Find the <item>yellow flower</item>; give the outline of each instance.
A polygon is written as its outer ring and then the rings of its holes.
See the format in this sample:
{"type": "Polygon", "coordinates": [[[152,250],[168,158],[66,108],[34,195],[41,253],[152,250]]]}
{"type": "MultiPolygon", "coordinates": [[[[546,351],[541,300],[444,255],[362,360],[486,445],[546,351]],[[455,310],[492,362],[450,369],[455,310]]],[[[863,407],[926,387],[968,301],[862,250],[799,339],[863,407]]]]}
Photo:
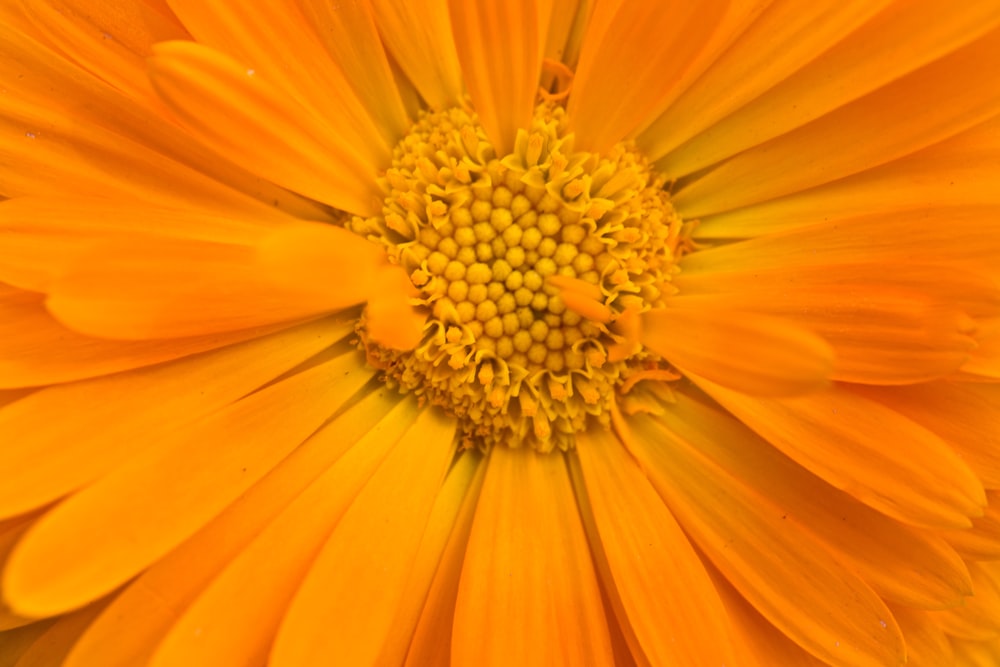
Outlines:
{"type": "Polygon", "coordinates": [[[288,0],[254,4],[217,0],[52,0],[0,6],[0,631],[2,664],[130,665],[605,664],[702,665],[997,665],[1000,658],[1000,21],[995,2],[856,1],[288,0]]]}

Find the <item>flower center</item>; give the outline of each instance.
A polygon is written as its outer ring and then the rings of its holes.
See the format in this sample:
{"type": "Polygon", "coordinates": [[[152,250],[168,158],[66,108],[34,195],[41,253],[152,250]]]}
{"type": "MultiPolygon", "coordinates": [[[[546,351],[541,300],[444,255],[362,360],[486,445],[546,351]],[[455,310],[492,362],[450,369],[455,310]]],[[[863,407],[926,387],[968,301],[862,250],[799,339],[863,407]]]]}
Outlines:
{"type": "Polygon", "coordinates": [[[406,268],[429,315],[421,344],[412,351],[389,350],[369,339],[362,320],[358,330],[371,364],[384,371],[389,381],[433,404],[441,405],[457,417],[467,446],[530,445],[541,451],[571,448],[574,434],[593,420],[608,424],[610,403],[644,374],[666,372],[666,364],[632,340],[615,321],[663,305],[682,245],[682,224],[671,205],[663,180],[632,147],[622,144],[605,156],[573,150],[573,136],[566,133],[563,109],[544,104],[537,108],[531,128],[519,133],[513,153],[499,157],[472,113],[460,108],[425,114],[394,150],[393,163],[380,183],[385,195],[383,214],[369,219],[354,218],[349,228],[384,245],[392,261],[406,268]]]}

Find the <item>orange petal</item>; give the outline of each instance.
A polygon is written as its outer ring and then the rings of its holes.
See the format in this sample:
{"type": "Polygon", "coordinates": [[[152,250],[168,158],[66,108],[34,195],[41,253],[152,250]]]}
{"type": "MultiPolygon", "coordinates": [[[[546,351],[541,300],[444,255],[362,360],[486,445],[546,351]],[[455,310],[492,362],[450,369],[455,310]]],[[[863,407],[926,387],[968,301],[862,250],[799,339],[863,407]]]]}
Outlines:
{"type": "Polygon", "coordinates": [[[476,476],[463,500],[446,543],[437,563],[433,579],[430,583],[419,617],[413,631],[405,662],[406,667],[419,667],[424,665],[449,664],[455,609],[463,561],[485,473],[486,465],[479,465],[476,476]]]}
{"type": "Polygon", "coordinates": [[[37,522],[15,549],[3,572],[4,594],[11,607],[22,614],[42,616],[64,612],[104,595],[145,569],[211,520],[304,441],[330,414],[332,400],[340,391],[337,385],[371,377],[353,352],[314,367],[262,389],[185,428],[161,434],[152,445],[103,478],[67,499],[37,522]]]}
{"type": "Polygon", "coordinates": [[[706,567],[724,604],[733,632],[734,642],[741,647],[740,659],[759,667],[768,667],[780,665],[784,667],[828,667],[828,663],[814,657],[764,618],[726,579],[710,562],[706,567]]]}
{"type": "MultiPolygon", "coordinates": [[[[945,0],[916,0],[904,3],[851,3],[845,8],[820,5],[804,10],[791,2],[781,3],[796,15],[784,17],[790,26],[808,29],[808,37],[798,36],[796,45],[770,44],[757,53],[735,52],[727,56],[744,59],[745,81],[709,80],[701,84],[725,99],[709,110],[686,108],[674,112],[688,114],[699,129],[709,129],[669,153],[660,165],[674,176],[693,172],[790,131],[839,108],[961,48],[995,27],[1000,20],[995,8],[979,3],[966,3],[956,8],[945,0]],[[768,80],[773,87],[761,89],[758,68],[767,76],[780,71],[781,77],[768,80]],[[819,57],[790,60],[804,49],[819,57]],[[797,25],[813,11],[827,14],[797,25]],[[772,48],[783,48],[776,56],[768,50],[772,48]],[[703,121],[700,112],[709,111],[703,121]],[[737,89],[730,102],[731,89],[737,89]],[[927,21],[931,15],[939,20],[927,21]]],[[[757,36],[769,34],[763,25],[757,36]]],[[[680,120],[686,126],[692,121],[680,120]]]]}
{"type": "Polygon", "coordinates": [[[976,667],[992,667],[1000,661],[1000,637],[985,641],[963,640],[956,637],[950,637],[950,644],[957,664],[964,665],[972,665],[976,667]]]}
{"type": "Polygon", "coordinates": [[[625,420],[616,418],[616,427],[627,447],[638,461],[685,531],[722,574],[765,618],[801,647],[827,663],[843,667],[878,666],[903,663],[905,654],[904,640],[886,605],[861,578],[848,570],[808,533],[789,530],[779,508],[773,505],[766,490],[750,486],[701,455],[694,443],[657,425],[648,417],[633,416],[625,420]]]}
{"type": "MultiPolygon", "coordinates": [[[[150,567],[120,592],[74,647],[64,667],[90,667],[95,664],[124,665],[148,664],[158,646],[161,654],[175,651],[181,643],[189,654],[184,664],[193,664],[198,658],[211,657],[218,645],[220,625],[246,620],[251,594],[257,599],[272,601],[263,584],[265,571],[290,580],[285,599],[289,599],[305,567],[283,569],[293,551],[291,540],[275,546],[270,537],[278,531],[267,525],[293,501],[306,509],[318,507],[298,500],[310,484],[333,467],[339,470],[329,484],[317,486],[332,493],[321,500],[343,509],[394,440],[388,431],[405,428],[417,415],[413,404],[403,413],[392,410],[399,402],[397,394],[383,391],[369,393],[290,454],[287,459],[188,540],[150,567]],[[257,585],[247,588],[245,578],[239,578],[236,593],[227,588],[237,574],[242,577],[244,561],[260,568],[252,577],[257,585]],[[206,608],[212,617],[194,638],[186,629],[206,608]],[[129,632],[121,634],[121,618],[129,618],[129,632]],[[389,430],[383,420],[394,420],[389,430]]],[[[247,633],[245,627],[220,637],[239,650],[263,652],[270,641],[271,634],[247,633]]],[[[301,516],[292,512],[293,521],[302,521],[301,529],[290,533],[294,540],[321,540],[325,532],[315,536],[304,522],[318,521],[326,529],[334,518],[314,512],[301,516]]],[[[279,604],[265,607],[274,618],[272,634],[285,607],[279,604]]]]}
{"type": "Polygon", "coordinates": [[[901,384],[927,381],[953,373],[966,362],[975,346],[970,314],[995,313],[1000,304],[1000,292],[990,279],[950,267],[918,264],[892,265],[871,263],[859,264],[819,265],[788,270],[708,272],[678,276],[675,285],[684,295],[710,293],[706,295],[677,299],[731,311],[743,309],[785,319],[820,335],[834,349],[833,375],[834,380],[878,384],[901,384]]]}
{"type": "Polygon", "coordinates": [[[1000,635],[1000,563],[975,561],[968,564],[973,583],[973,595],[966,600],[963,606],[931,614],[937,626],[947,634],[960,638],[981,641],[997,639],[1000,635]]]}
{"type": "Polygon", "coordinates": [[[49,314],[44,305],[44,295],[0,287],[0,387],[26,387],[60,383],[115,373],[151,365],[242,342],[272,333],[276,328],[259,328],[201,337],[140,341],[111,341],[84,336],[64,327],[49,314]]]}
{"type": "MultiPolygon", "coordinates": [[[[43,512],[41,509],[7,519],[0,520],[0,564],[5,563],[19,540],[43,512]]],[[[0,601],[0,649],[3,645],[3,639],[11,629],[22,628],[38,621],[36,618],[19,615],[8,608],[6,604],[0,601]]],[[[0,650],[0,656],[8,655],[0,650]]]]}
{"type": "Polygon", "coordinates": [[[931,527],[970,527],[970,516],[981,516],[986,502],[985,492],[977,477],[947,443],[930,431],[896,411],[864,398],[842,384],[809,395],[778,399],[749,397],[695,377],[694,381],[722,405],[766,440],[815,474],[881,512],[912,525],[931,527]],[[886,443],[907,443],[905,447],[891,447],[886,443]]]}
{"type": "Polygon", "coordinates": [[[679,92],[678,87],[705,47],[728,3],[714,0],[704,0],[697,5],[681,1],[671,0],[658,3],[620,2],[598,4],[583,40],[583,47],[567,109],[571,126],[581,146],[593,151],[604,151],[650,121],[679,92]]]}
{"type": "Polygon", "coordinates": [[[960,553],[966,558],[973,560],[1000,560],[1000,492],[991,489],[987,492],[987,496],[989,504],[983,516],[973,518],[971,529],[942,531],[941,535],[960,553]]]}
{"type": "MultiPolygon", "coordinates": [[[[161,102],[129,99],[101,80],[86,74],[60,53],[47,48],[0,22],[0,76],[8,93],[0,97],[0,149],[6,156],[0,164],[0,193],[8,196],[25,195],[108,195],[184,208],[195,207],[232,214],[249,210],[274,217],[279,209],[310,219],[326,219],[329,215],[319,206],[212,154],[170,121],[161,118],[161,102]]],[[[95,18],[128,13],[124,8],[106,7],[84,12],[95,18]]]]}
{"type": "Polygon", "coordinates": [[[0,410],[0,468],[11,473],[0,489],[0,516],[10,516],[47,504],[121,466],[130,457],[148,449],[155,434],[166,434],[226,406],[266,384],[351,332],[350,323],[325,320],[190,358],[157,366],[85,381],[42,389],[0,410]]]}
{"type": "Polygon", "coordinates": [[[247,215],[225,217],[204,211],[163,208],[147,203],[115,202],[105,199],[76,197],[63,199],[32,197],[20,197],[0,203],[0,232],[5,240],[0,250],[0,280],[25,289],[46,293],[53,281],[96,245],[118,239],[150,245],[164,239],[174,239],[243,245],[250,245],[277,227],[272,219],[247,215]]]}
{"type": "Polygon", "coordinates": [[[817,267],[875,263],[903,267],[914,264],[953,266],[965,272],[978,272],[996,279],[1000,275],[996,258],[1000,253],[1000,205],[967,205],[961,206],[924,207],[817,221],[809,225],[735,243],[729,243],[687,254],[680,263],[683,273],[769,270],[798,271],[816,271],[817,267]]]}
{"type": "Polygon", "coordinates": [[[861,214],[885,214],[905,209],[983,204],[1000,205],[1000,190],[994,186],[1000,179],[1000,163],[994,158],[1000,150],[1000,117],[979,125],[954,137],[879,167],[821,186],[774,200],[701,219],[693,234],[698,239],[733,239],[753,237],[861,214]]]}
{"type": "MultiPolygon", "coordinates": [[[[583,21],[577,17],[589,10],[586,3],[582,3],[577,0],[547,0],[539,3],[540,15],[539,24],[540,28],[546,27],[545,31],[538,34],[545,43],[541,44],[543,58],[566,64],[571,70],[575,64],[575,58],[570,42],[573,37],[574,26],[578,27],[583,21]]],[[[576,35],[577,40],[583,35],[576,35]]]]}
{"type": "Polygon", "coordinates": [[[381,251],[361,237],[328,225],[305,223],[286,227],[262,239],[253,247],[200,242],[161,240],[150,246],[135,239],[98,246],[81,258],[54,283],[47,302],[48,309],[65,325],[84,334],[121,339],[171,338],[202,335],[302,319],[356,305],[369,297],[372,276],[381,260],[381,251]]]}
{"type": "Polygon", "coordinates": [[[730,416],[690,398],[682,392],[674,392],[675,402],[665,406],[657,419],[673,433],[693,445],[709,459],[751,488],[764,489],[790,532],[809,533],[850,570],[859,574],[882,598],[922,608],[940,609],[961,604],[964,596],[971,592],[971,582],[964,561],[941,537],[907,526],[870,508],[811,474],[730,416]]]}
{"type": "Polygon", "coordinates": [[[639,467],[616,438],[607,431],[596,430],[577,435],[576,458],[570,458],[572,468],[582,478],[585,488],[579,488],[578,494],[586,493],[586,505],[592,513],[601,552],[609,571],[608,588],[615,586],[609,595],[620,600],[625,616],[618,620],[636,636],[641,652],[651,664],[718,665],[733,663],[734,657],[727,638],[729,631],[726,615],[716,591],[691,543],[639,467]],[[671,632],[664,629],[686,627],[686,632],[671,632]]]}
{"type": "MultiPolygon", "coordinates": [[[[199,665],[247,664],[264,660],[292,601],[327,539],[361,491],[393,450],[401,436],[413,428],[419,412],[413,402],[404,401],[389,413],[366,435],[355,430],[347,450],[334,464],[324,468],[312,484],[298,486],[303,491],[245,548],[222,571],[197,597],[194,603],[181,616],[157,648],[151,665],[157,667],[181,664],[199,665]],[[252,588],[245,585],[248,579],[256,582],[252,588]]],[[[339,428],[328,428],[318,444],[328,447],[339,428]]]]}
{"type": "Polygon", "coordinates": [[[385,164],[373,158],[366,142],[349,123],[340,124],[327,121],[294,100],[250,65],[243,64],[207,46],[191,42],[167,42],[156,45],[150,62],[150,77],[157,92],[177,115],[189,132],[215,151],[239,164],[252,165],[255,172],[279,185],[344,210],[363,215],[376,211],[379,193],[375,183],[376,171],[385,164]]]}
{"type": "MultiPolygon", "coordinates": [[[[830,182],[888,162],[953,136],[997,114],[1000,110],[1000,89],[992,72],[1000,67],[1000,39],[993,33],[860,99],[793,131],[739,154],[677,192],[673,201],[679,213],[689,219],[734,209],[830,182]],[[923,109],[922,113],[914,114],[912,109],[923,109]],[[820,160],[805,156],[824,156],[820,160]]],[[[717,138],[722,144],[730,145],[725,138],[717,138]]]]}
{"type": "Polygon", "coordinates": [[[988,383],[937,382],[889,389],[858,387],[857,392],[886,406],[934,432],[951,446],[973,470],[987,488],[1000,490],[1000,438],[998,434],[996,416],[1000,411],[1000,384],[988,383]]]}
{"type": "Polygon", "coordinates": [[[980,318],[976,320],[975,329],[973,333],[977,346],[971,352],[969,357],[955,376],[955,379],[970,379],[977,382],[985,380],[992,381],[1000,380],[1000,317],[980,318]]]}
{"type": "Polygon", "coordinates": [[[956,665],[955,658],[948,637],[932,615],[919,610],[901,606],[893,606],[892,611],[906,639],[907,651],[907,664],[932,666],[939,665],[956,665]]]}
{"type": "Polygon", "coordinates": [[[49,619],[40,621],[11,630],[0,632],[0,655],[11,664],[16,665],[17,660],[26,653],[37,640],[44,635],[57,619],[49,619]]]}
{"type": "Polygon", "coordinates": [[[21,3],[36,26],[51,43],[58,45],[78,63],[133,99],[152,98],[145,71],[145,58],[149,56],[154,43],[191,37],[173,14],[150,3],[129,3],[113,6],[109,3],[89,0],[45,0],[41,2],[21,3]]]}
{"type": "Polygon", "coordinates": [[[366,328],[369,339],[389,349],[402,350],[412,350],[420,343],[427,319],[427,314],[416,309],[410,302],[412,297],[416,296],[416,291],[406,274],[395,267],[386,266],[384,270],[375,273],[371,287],[372,293],[366,312],[366,328]]]}
{"type": "Polygon", "coordinates": [[[21,655],[16,663],[16,667],[48,667],[62,664],[63,659],[89,624],[106,606],[106,601],[99,601],[77,611],[59,618],[41,634],[25,652],[21,655]]]}
{"type": "Polygon", "coordinates": [[[324,0],[299,0],[298,4],[309,22],[317,32],[323,45],[354,88],[362,107],[371,115],[391,146],[401,139],[408,130],[410,121],[381,40],[378,34],[369,0],[342,0],[334,6],[324,0]]]}
{"type": "Polygon", "coordinates": [[[731,389],[755,395],[773,396],[792,395],[824,387],[829,380],[834,356],[829,346],[823,339],[791,321],[746,311],[738,312],[722,309],[687,307],[685,298],[676,298],[672,302],[678,305],[642,313],[641,343],[686,372],[704,376],[731,389]]]}
{"type": "Polygon", "coordinates": [[[437,110],[455,105],[460,99],[463,90],[462,77],[446,0],[420,0],[405,3],[394,0],[370,0],[376,22],[384,44],[394,57],[395,61],[413,84],[430,107],[437,110]]]}
{"type": "MultiPolygon", "coordinates": [[[[170,6],[198,43],[217,50],[252,68],[255,74],[283,89],[287,95],[314,113],[317,118],[336,119],[334,127],[340,134],[341,142],[350,145],[358,156],[363,156],[372,164],[386,164],[397,138],[391,128],[378,128],[365,104],[357,97],[342,68],[332,62],[313,26],[294,2],[261,5],[252,13],[223,0],[170,0],[170,6]],[[274,48],[274,44],[282,44],[284,48],[274,48]]],[[[351,36],[352,41],[363,39],[360,34],[351,36]]],[[[388,104],[381,102],[371,108],[388,104]]]]}
{"type": "Polygon", "coordinates": [[[434,409],[425,409],[411,430],[403,436],[348,509],[314,561],[285,616],[269,658],[275,666],[305,664],[311,661],[329,664],[342,660],[346,664],[376,664],[395,617],[423,534],[454,453],[455,421],[434,409]],[[365,614],[357,613],[356,601],[364,600],[365,614]]]}
{"type": "Polygon", "coordinates": [[[612,664],[611,646],[600,591],[573,491],[561,454],[539,454],[526,448],[493,447],[465,556],[457,599],[452,644],[452,662],[464,665],[499,665],[612,664]],[[545,591],[545,595],[525,593],[545,591]]]}
{"type": "Polygon", "coordinates": [[[649,159],[658,160],[670,151],[754,99],[767,96],[767,91],[852,32],[887,4],[888,0],[851,0],[835,3],[811,3],[804,5],[794,0],[776,0],[767,4],[761,13],[735,41],[637,140],[649,159]]]}
{"type": "MultiPolygon", "coordinates": [[[[471,526],[475,503],[478,497],[486,467],[479,452],[473,449],[464,451],[454,463],[436,499],[418,549],[413,559],[413,567],[400,598],[400,604],[379,652],[380,664],[403,665],[406,659],[414,659],[413,642],[428,597],[447,556],[446,551],[451,543],[453,534],[467,534],[466,529],[471,526]]],[[[447,636],[437,635],[438,643],[448,646],[447,636]]]]}
{"type": "Polygon", "coordinates": [[[520,129],[527,129],[531,121],[541,67],[538,1],[486,3],[450,0],[449,5],[456,47],[468,90],[479,120],[499,155],[505,155],[513,150],[516,133],[520,129]]]}

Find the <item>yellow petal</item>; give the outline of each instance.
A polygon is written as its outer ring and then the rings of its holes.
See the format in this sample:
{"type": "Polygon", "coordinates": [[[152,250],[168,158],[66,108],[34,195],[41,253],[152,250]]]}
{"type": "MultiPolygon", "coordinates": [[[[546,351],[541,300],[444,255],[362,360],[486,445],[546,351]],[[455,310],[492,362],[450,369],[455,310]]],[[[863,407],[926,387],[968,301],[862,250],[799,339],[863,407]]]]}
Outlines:
{"type": "Polygon", "coordinates": [[[150,64],[150,77],[156,90],[192,135],[223,156],[240,164],[251,165],[255,172],[280,185],[338,208],[364,215],[377,210],[378,190],[375,184],[376,171],[386,163],[372,156],[367,142],[348,123],[340,124],[321,118],[289,96],[249,64],[244,64],[207,46],[191,42],[166,42],[156,45],[150,64]]]}
{"type": "Polygon", "coordinates": [[[792,395],[823,387],[828,383],[833,363],[833,354],[828,344],[818,336],[789,320],[757,314],[749,311],[735,312],[725,309],[699,307],[696,300],[690,307],[684,305],[690,301],[681,297],[672,300],[670,307],[643,313],[640,339],[644,345],[667,359],[684,372],[702,375],[729,388],[755,395],[770,396],[792,395]]]}
{"type": "Polygon", "coordinates": [[[143,570],[203,526],[301,444],[330,415],[330,400],[340,392],[338,385],[367,380],[370,376],[353,353],[314,367],[261,390],[185,428],[162,434],[155,443],[113,472],[66,500],[39,520],[17,546],[3,572],[3,592],[11,607],[22,614],[44,616],[72,609],[106,594],[143,570]]]}
{"type": "Polygon", "coordinates": [[[643,472],[617,439],[607,431],[597,430],[577,436],[576,457],[569,460],[585,485],[577,493],[586,493],[586,505],[592,513],[600,549],[609,569],[609,596],[620,599],[625,617],[619,619],[621,624],[637,637],[640,651],[651,664],[716,665],[734,663],[734,657],[727,638],[729,630],[722,604],[695,550],[643,472]]]}
{"type": "Polygon", "coordinates": [[[326,320],[169,364],[43,389],[0,410],[0,468],[11,473],[0,488],[0,515],[11,516],[51,502],[119,467],[131,457],[147,450],[156,435],[165,434],[228,405],[279,376],[351,332],[350,323],[326,320]]]}
{"type": "Polygon", "coordinates": [[[266,651],[271,635],[245,632],[245,628],[220,635],[217,630],[227,622],[242,622],[251,608],[264,609],[273,616],[272,634],[285,606],[273,603],[270,586],[263,586],[263,572],[273,572],[289,581],[285,600],[289,599],[305,567],[284,569],[294,551],[291,541],[273,543],[270,539],[287,537],[274,527],[279,523],[289,527],[285,519],[271,524],[278,512],[285,512],[293,526],[292,539],[320,541],[326,532],[314,536],[305,522],[317,521],[327,529],[334,518],[307,511],[318,506],[299,500],[311,483],[333,467],[338,470],[331,481],[308,494],[343,510],[385,452],[379,442],[394,443],[389,431],[404,429],[416,416],[415,406],[394,411],[399,396],[382,391],[369,393],[297,449],[275,469],[189,539],[165,556],[125,587],[77,642],[64,667],[91,667],[96,664],[123,665],[148,664],[158,646],[161,654],[173,653],[182,647],[187,651],[184,665],[212,655],[220,648],[218,642],[250,653],[266,651]],[[198,635],[188,631],[191,620],[206,620],[200,616],[207,611],[210,618],[198,635]],[[252,577],[258,585],[247,588],[243,565],[260,568],[252,577]],[[305,517],[285,509],[293,500],[306,510],[305,517]],[[121,618],[129,618],[129,633],[121,634],[121,618]],[[249,595],[266,602],[264,607],[252,607],[249,595]],[[239,584],[235,594],[228,586],[235,582],[239,584]]]}
{"type": "Polygon", "coordinates": [[[811,123],[739,154],[677,192],[673,200],[679,213],[689,219],[742,207],[826,183],[878,166],[946,139],[996,115],[1000,110],[1000,87],[992,73],[1000,67],[1000,37],[991,33],[947,56],[811,123]],[[922,109],[918,115],[912,109],[922,109]]]}
{"type": "Polygon", "coordinates": [[[434,409],[424,409],[414,426],[401,439],[346,511],[313,563],[287,611],[270,655],[270,664],[295,666],[314,661],[327,664],[342,660],[346,664],[376,664],[401,601],[422,536],[454,452],[455,421],[434,409]],[[359,615],[356,602],[364,600],[365,613],[359,615]]]}
{"type": "Polygon", "coordinates": [[[470,2],[466,0],[450,0],[449,4],[455,42],[467,87],[479,120],[499,155],[505,155],[513,150],[516,133],[520,129],[527,129],[531,121],[541,67],[539,24],[539,10],[537,0],[517,2],[470,2]]]}
{"type": "Polygon", "coordinates": [[[495,665],[612,664],[611,648],[601,595],[570,480],[560,453],[542,455],[526,448],[494,447],[491,451],[486,474],[466,552],[457,599],[452,640],[452,660],[455,664],[495,665]]]}
{"type": "Polygon", "coordinates": [[[765,618],[801,647],[827,663],[842,667],[877,667],[903,663],[905,652],[904,640],[886,605],[861,578],[849,571],[807,532],[789,531],[779,509],[771,501],[766,490],[750,486],[700,454],[695,443],[654,424],[649,417],[632,416],[626,420],[616,419],[616,427],[630,452],[637,457],[655,487],[692,540],[728,580],[765,618]]]}
{"type": "Polygon", "coordinates": [[[850,391],[849,386],[839,385],[808,395],[777,399],[749,397],[698,378],[692,378],[717,401],[766,440],[815,474],[881,512],[913,525],[931,527],[969,527],[971,516],[980,516],[986,503],[985,493],[979,480],[962,459],[937,435],[897,412],[850,391]],[[907,447],[891,447],[886,443],[907,443],[907,447]]]}

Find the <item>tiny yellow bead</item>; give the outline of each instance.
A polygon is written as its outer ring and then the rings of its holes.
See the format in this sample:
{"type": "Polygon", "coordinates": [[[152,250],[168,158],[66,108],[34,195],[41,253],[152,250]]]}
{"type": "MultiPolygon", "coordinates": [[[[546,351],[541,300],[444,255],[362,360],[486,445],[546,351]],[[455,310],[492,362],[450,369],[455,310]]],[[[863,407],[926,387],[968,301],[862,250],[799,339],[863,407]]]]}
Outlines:
{"type": "Polygon", "coordinates": [[[532,250],[537,248],[542,238],[542,233],[536,226],[525,230],[522,236],[520,246],[527,250],[532,250]]]}
{"type": "Polygon", "coordinates": [[[533,343],[532,338],[527,330],[519,330],[512,337],[514,347],[518,352],[525,353],[530,349],[533,343]]]}
{"type": "Polygon", "coordinates": [[[459,246],[465,247],[474,245],[476,241],[476,236],[472,227],[462,227],[456,230],[453,237],[459,246]]]}
{"type": "Polygon", "coordinates": [[[474,221],[479,222],[489,221],[492,208],[491,202],[478,200],[471,204],[471,215],[474,221]]]}
{"type": "Polygon", "coordinates": [[[483,301],[476,306],[476,319],[485,322],[495,320],[498,310],[496,304],[491,301],[483,301]]]}
{"type": "Polygon", "coordinates": [[[465,300],[468,293],[468,284],[462,281],[457,281],[450,284],[448,288],[448,296],[457,303],[465,300]]]}
{"type": "Polygon", "coordinates": [[[561,225],[559,218],[555,215],[551,213],[545,213],[538,217],[537,225],[542,234],[546,236],[553,236],[559,232],[561,225]]]}
{"type": "Polygon", "coordinates": [[[477,262],[468,267],[465,273],[465,279],[472,285],[486,285],[493,277],[493,271],[486,263],[477,262]]]}

